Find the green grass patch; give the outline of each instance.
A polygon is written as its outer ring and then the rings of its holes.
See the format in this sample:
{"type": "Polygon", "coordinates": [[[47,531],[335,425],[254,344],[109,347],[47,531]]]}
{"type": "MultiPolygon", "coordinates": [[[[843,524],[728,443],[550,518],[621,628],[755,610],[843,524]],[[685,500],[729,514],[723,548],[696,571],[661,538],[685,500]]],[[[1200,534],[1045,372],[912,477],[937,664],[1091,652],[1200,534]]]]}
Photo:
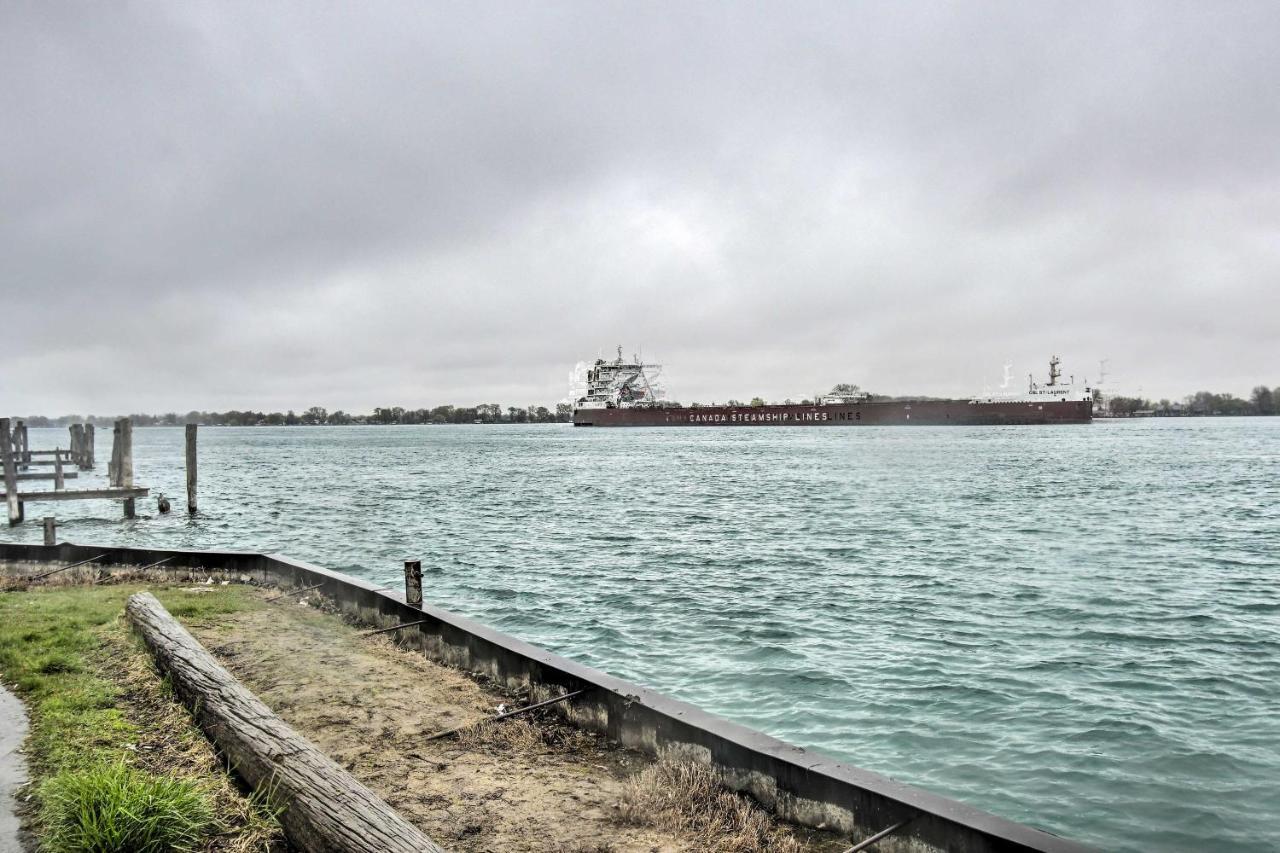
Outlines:
{"type": "Polygon", "coordinates": [[[151,587],[132,582],[123,585],[63,586],[0,593],[0,672],[24,700],[32,724],[26,749],[39,805],[35,830],[43,848],[55,851],[192,850],[191,837],[205,834],[216,812],[258,839],[274,834],[255,804],[240,802],[203,737],[149,669],[149,662],[122,617],[128,595],[149,588],[177,618],[190,625],[224,620],[229,614],[263,607],[251,589],[238,585],[151,587]]]}
{"type": "Polygon", "coordinates": [[[186,853],[197,848],[214,823],[211,806],[203,792],[190,781],[160,778],[141,772],[122,763],[60,772],[40,785],[42,849],[54,853],[186,853]]]}
{"type": "MultiPolygon", "coordinates": [[[[120,619],[128,596],[147,588],[137,583],[117,586],[64,587],[0,593],[0,671],[25,700],[32,723],[30,758],[34,770],[48,775],[69,767],[118,760],[137,734],[119,710],[119,687],[93,668],[101,656],[109,631],[119,636],[129,633],[120,619]]],[[[196,594],[174,587],[152,590],[176,617],[190,624],[263,605],[242,585],[214,586],[196,594]]]]}

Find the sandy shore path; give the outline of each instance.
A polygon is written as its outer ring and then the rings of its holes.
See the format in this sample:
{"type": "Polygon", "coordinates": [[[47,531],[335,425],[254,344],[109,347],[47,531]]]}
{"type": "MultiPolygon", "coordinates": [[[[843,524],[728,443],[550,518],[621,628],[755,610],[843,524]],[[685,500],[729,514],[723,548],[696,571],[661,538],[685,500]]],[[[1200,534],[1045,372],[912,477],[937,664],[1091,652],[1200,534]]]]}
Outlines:
{"type": "Polygon", "coordinates": [[[608,745],[603,739],[548,720],[535,726],[510,723],[492,729],[488,736],[425,741],[427,734],[485,718],[510,698],[484,689],[469,677],[397,648],[383,637],[364,638],[336,617],[293,603],[221,617],[217,624],[188,626],[192,632],[227,668],[295,728],[447,849],[470,851],[689,851],[706,849],[698,841],[620,822],[618,807],[626,778],[648,762],[644,757],[608,745]]]}

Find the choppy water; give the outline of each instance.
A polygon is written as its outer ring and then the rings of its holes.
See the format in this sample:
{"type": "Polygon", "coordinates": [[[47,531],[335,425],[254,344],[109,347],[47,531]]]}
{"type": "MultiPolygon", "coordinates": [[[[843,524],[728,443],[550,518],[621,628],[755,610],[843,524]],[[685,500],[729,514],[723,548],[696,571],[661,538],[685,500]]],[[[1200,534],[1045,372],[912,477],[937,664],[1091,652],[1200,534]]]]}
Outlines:
{"type": "MultiPolygon", "coordinates": [[[[29,505],[29,518],[55,507],[73,541],[273,550],[390,584],[401,583],[403,558],[423,557],[428,599],[594,666],[663,690],[736,721],[1047,830],[1116,850],[1274,850],[1280,842],[1280,419],[1107,421],[1079,427],[790,429],[575,430],[561,426],[202,429],[202,517],[168,516],[121,521],[115,504],[29,505]]],[[[182,430],[138,428],[135,432],[136,479],[183,502],[182,430]]],[[[66,443],[66,430],[31,430],[33,448],[66,443]]],[[[0,537],[39,542],[38,520],[0,537]]],[[[111,432],[99,432],[99,471],[105,471],[111,432]]]]}

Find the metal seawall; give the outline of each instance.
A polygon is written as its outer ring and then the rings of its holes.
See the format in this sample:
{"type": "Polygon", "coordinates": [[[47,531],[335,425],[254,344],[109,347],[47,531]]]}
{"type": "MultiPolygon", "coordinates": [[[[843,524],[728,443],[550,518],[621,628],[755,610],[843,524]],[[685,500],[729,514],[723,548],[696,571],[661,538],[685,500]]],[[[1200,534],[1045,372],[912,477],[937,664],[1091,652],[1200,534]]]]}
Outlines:
{"type": "Polygon", "coordinates": [[[584,728],[603,732],[621,744],[651,754],[668,750],[715,768],[727,786],[749,794],[784,820],[846,833],[858,841],[907,820],[907,824],[875,845],[883,853],[1043,851],[1047,853],[1080,853],[1090,848],[824,756],[717,717],[658,692],[590,668],[453,613],[427,604],[410,606],[402,592],[284,556],[251,552],[172,550],[65,544],[50,546],[0,543],[0,559],[11,564],[71,563],[92,558],[100,570],[124,573],[168,559],[150,570],[159,579],[187,579],[193,574],[300,588],[316,586],[348,616],[379,628],[416,623],[397,632],[398,641],[438,662],[491,678],[511,688],[528,688],[534,701],[585,689],[573,703],[557,706],[569,720],[584,728]]]}

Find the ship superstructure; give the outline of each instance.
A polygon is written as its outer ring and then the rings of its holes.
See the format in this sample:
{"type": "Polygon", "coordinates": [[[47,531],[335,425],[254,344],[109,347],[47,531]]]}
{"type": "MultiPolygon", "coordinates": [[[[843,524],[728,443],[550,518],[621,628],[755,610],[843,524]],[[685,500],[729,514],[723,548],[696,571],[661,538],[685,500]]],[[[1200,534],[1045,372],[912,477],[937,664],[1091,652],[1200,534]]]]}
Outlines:
{"type": "Polygon", "coordinates": [[[622,346],[618,346],[616,360],[609,362],[600,357],[586,371],[586,393],[576,401],[575,409],[633,408],[657,405],[665,395],[658,381],[661,371],[661,365],[645,365],[638,355],[628,361],[623,359],[622,346]]]}
{"type": "Polygon", "coordinates": [[[1001,389],[995,392],[987,392],[975,398],[973,402],[983,404],[1018,402],[1071,401],[1087,401],[1092,404],[1094,397],[1094,390],[1087,381],[1076,383],[1074,376],[1070,376],[1068,382],[1061,382],[1062,377],[1059,358],[1055,355],[1049,360],[1049,380],[1045,383],[1037,383],[1033,375],[1027,374],[1028,387],[1025,392],[1013,390],[1009,386],[1011,381],[1010,364],[1005,364],[1005,374],[1001,389]]]}
{"type": "Polygon", "coordinates": [[[585,369],[585,378],[575,399],[573,421],[576,426],[690,426],[779,425],[783,426],[860,425],[1011,425],[1091,422],[1094,390],[1087,383],[1061,382],[1060,360],[1055,356],[1050,360],[1048,383],[1039,384],[1030,376],[1026,392],[1006,390],[1011,382],[1007,366],[1003,389],[967,399],[878,399],[854,385],[840,384],[814,402],[746,405],[679,406],[665,403],[665,393],[657,381],[661,367],[645,364],[639,356],[623,359],[621,346],[615,361],[599,359],[585,369]]]}

